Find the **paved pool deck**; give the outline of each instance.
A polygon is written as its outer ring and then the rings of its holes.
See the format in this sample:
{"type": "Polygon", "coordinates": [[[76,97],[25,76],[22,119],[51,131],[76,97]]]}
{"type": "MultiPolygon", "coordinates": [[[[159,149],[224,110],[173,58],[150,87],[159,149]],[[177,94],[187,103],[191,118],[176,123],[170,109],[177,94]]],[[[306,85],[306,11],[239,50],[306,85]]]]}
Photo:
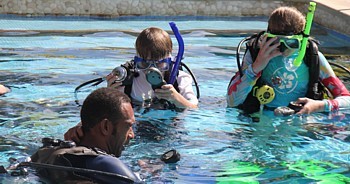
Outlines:
{"type": "Polygon", "coordinates": [[[349,36],[350,36],[350,0],[314,0],[312,1],[317,3],[317,5],[315,15],[315,19],[314,17],[315,22],[331,29],[336,30],[349,36]]]}
{"type": "Polygon", "coordinates": [[[340,13],[350,16],[350,0],[331,0],[333,1],[325,0],[315,0],[313,1],[319,4],[323,4],[321,5],[326,6],[334,10],[339,12],[340,13]]]}
{"type": "MultiPolygon", "coordinates": [[[[0,0],[0,14],[14,14],[28,16],[44,16],[48,15],[67,16],[104,16],[108,17],[148,15],[153,16],[191,16],[195,15],[202,16],[269,16],[274,9],[281,6],[294,6],[304,13],[306,13],[310,0],[263,0],[265,1],[257,0],[166,0],[168,1],[160,0],[145,1],[135,0],[57,0],[53,1],[45,0],[0,0]]],[[[314,22],[333,30],[350,36],[350,0],[311,0],[317,3],[316,10],[314,18],[314,22]]]]}

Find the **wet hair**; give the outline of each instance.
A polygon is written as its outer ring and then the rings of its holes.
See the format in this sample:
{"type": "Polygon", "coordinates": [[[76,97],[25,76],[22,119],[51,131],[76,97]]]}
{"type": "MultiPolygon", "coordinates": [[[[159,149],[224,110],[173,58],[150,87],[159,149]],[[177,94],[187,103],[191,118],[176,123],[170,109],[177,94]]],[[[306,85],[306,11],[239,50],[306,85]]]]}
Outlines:
{"type": "Polygon", "coordinates": [[[151,60],[159,60],[164,58],[171,54],[172,50],[172,42],[170,37],[168,33],[165,31],[159,28],[154,27],[150,27],[142,31],[137,38],[135,43],[136,51],[139,56],[144,59],[151,60]]]}
{"type": "Polygon", "coordinates": [[[280,7],[276,9],[271,13],[271,14],[268,21],[268,31],[273,34],[288,35],[296,34],[300,34],[304,30],[305,24],[305,18],[303,14],[295,8],[293,7],[280,7]]]}
{"type": "Polygon", "coordinates": [[[123,114],[122,103],[131,103],[130,98],[126,95],[118,90],[113,88],[101,88],[92,92],[84,101],[81,110],[81,118],[83,130],[85,132],[89,131],[92,128],[104,119],[108,119],[112,122],[118,122],[118,120],[123,120],[127,117],[123,114]]]}

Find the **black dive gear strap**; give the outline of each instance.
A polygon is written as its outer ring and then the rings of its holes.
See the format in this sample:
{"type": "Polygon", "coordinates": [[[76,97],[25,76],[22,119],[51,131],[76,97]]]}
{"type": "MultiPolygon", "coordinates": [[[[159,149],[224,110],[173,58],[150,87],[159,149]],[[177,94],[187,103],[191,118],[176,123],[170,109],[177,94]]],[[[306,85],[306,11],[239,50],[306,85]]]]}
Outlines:
{"type": "Polygon", "coordinates": [[[321,83],[319,78],[320,72],[320,64],[318,52],[318,44],[319,44],[316,40],[312,39],[309,39],[308,43],[309,41],[308,47],[306,51],[305,60],[306,65],[309,67],[309,79],[308,88],[307,92],[305,96],[308,98],[316,100],[320,100],[324,99],[324,94],[325,94],[329,97],[331,96],[330,95],[328,91],[325,86],[321,83]]]}

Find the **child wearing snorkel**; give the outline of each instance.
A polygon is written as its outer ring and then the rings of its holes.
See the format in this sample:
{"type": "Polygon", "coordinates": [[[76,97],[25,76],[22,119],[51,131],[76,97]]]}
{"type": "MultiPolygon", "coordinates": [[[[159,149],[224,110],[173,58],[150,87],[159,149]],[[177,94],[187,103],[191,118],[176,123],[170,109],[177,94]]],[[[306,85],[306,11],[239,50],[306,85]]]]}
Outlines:
{"type": "MultiPolygon", "coordinates": [[[[309,25],[306,25],[305,17],[297,9],[290,7],[281,7],[274,10],[269,18],[267,33],[263,34],[257,45],[259,46],[259,51],[253,53],[248,49],[243,59],[242,72],[237,72],[229,84],[227,94],[227,102],[229,107],[244,107],[245,104],[248,107],[247,103],[259,88],[258,83],[267,86],[266,89],[270,89],[274,91],[274,97],[271,101],[264,104],[267,109],[274,109],[278,107],[285,106],[292,102],[301,106],[296,114],[309,114],[315,112],[325,112],[336,111],[340,109],[345,109],[350,107],[350,94],[344,85],[335,74],[331,67],[322,53],[318,52],[316,46],[316,58],[312,59],[311,50],[315,50],[310,41],[304,44],[307,48],[306,54],[302,55],[303,39],[308,37],[305,33],[306,27],[310,31],[311,21],[308,21],[309,25]],[[309,89],[314,88],[322,88],[322,84],[330,92],[334,99],[313,98],[309,89]],[[319,84],[310,87],[312,77],[313,73],[319,73],[316,79],[319,84]],[[310,59],[313,60],[319,59],[319,69],[307,63],[310,59]]],[[[268,93],[262,93],[262,97],[270,98],[268,93]]],[[[313,93],[318,93],[315,89],[313,93]]]]}
{"type": "Polygon", "coordinates": [[[192,79],[190,75],[183,71],[179,70],[174,85],[165,83],[169,81],[170,74],[173,64],[171,53],[172,53],[172,42],[168,33],[160,28],[151,27],[142,31],[137,38],[135,43],[136,51],[136,55],[131,62],[132,67],[134,70],[134,76],[130,83],[126,85],[125,82],[116,80],[116,76],[112,72],[107,77],[108,87],[116,88],[129,95],[133,101],[140,102],[151,101],[156,98],[166,100],[173,104],[178,108],[197,108],[198,100],[192,88],[192,79]],[[150,84],[146,77],[147,72],[151,69],[159,70],[164,78],[164,83],[156,87],[156,88],[150,84]]]}
{"type": "MultiPolygon", "coordinates": [[[[118,75],[124,72],[115,72],[115,69],[106,77],[107,83],[107,87],[111,88],[115,88],[129,96],[132,100],[134,104],[140,103],[151,102],[155,100],[155,98],[169,101],[172,104],[177,108],[183,109],[184,108],[197,108],[198,100],[192,88],[192,77],[184,71],[179,70],[174,79],[175,80],[174,85],[167,83],[170,79],[171,75],[171,69],[173,66],[172,55],[171,57],[172,49],[172,42],[168,33],[162,29],[154,27],[150,27],[142,31],[137,38],[135,43],[136,51],[136,55],[132,61],[126,63],[122,66],[128,70],[126,76],[121,80],[118,75]],[[148,71],[159,71],[164,78],[162,83],[158,86],[151,85],[147,78],[148,71]]],[[[78,125],[69,129],[64,136],[65,140],[72,140],[76,142],[79,142],[84,133],[81,128],[81,122],[78,125]]]]}

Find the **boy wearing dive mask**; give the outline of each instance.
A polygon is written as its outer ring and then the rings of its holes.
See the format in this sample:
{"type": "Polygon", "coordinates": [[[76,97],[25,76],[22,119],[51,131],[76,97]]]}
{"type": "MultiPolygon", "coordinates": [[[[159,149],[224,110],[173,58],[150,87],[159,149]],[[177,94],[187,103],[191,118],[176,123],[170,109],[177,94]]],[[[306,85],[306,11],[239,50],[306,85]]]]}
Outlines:
{"type": "Polygon", "coordinates": [[[265,104],[266,108],[273,109],[282,106],[288,106],[289,103],[294,101],[298,104],[304,104],[298,114],[309,114],[313,112],[325,112],[334,111],[350,107],[350,94],[342,82],[337,77],[322,53],[318,52],[318,57],[320,68],[319,80],[331,93],[334,98],[330,100],[326,99],[319,99],[315,100],[310,98],[305,97],[308,91],[309,75],[309,68],[306,64],[306,59],[305,55],[300,66],[293,65],[293,61],[297,58],[300,51],[301,43],[303,36],[303,32],[305,25],[305,18],[297,9],[290,7],[280,7],[273,11],[268,21],[268,31],[262,37],[259,44],[260,49],[254,62],[251,51],[247,51],[243,59],[243,77],[238,71],[231,81],[228,88],[227,97],[228,107],[237,107],[245,102],[250,92],[256,84],[259,78],[265,84],[273,88],[275,95],[274,99],[269,103],[265,104]]]}
{"type": "MultiPolygon", "coordinates": [[[[192,88],[192,79],[190,75],[180,70],[176,80],[178,87],[178,92],[172,84],[164,84],[156,88],[149,83],[146,78],[146,72],[151,69],[158,69],[164,77],[165,81],[169,77],[172,65],[172,59],[171,55],[172,51],[172,42],[168,33],[160,28],[151,27],[142,31],[137,38],[135,46],[136,48],[136,55],[132,61],[135,69],[139,75],[133,78],[131,90],[129,95],[133,101],[140,102],[149,101],[155,98],[167,100],[173,104],[178,108],[197,108],[198,100],[192,88]]],[[[126,93],[124,83],[116,81],[116,76],[112,73],[107,76],[108,86],[119,89],[121,91],[126,93]]]]}
{"type": "MultiPolygon", "coordinates": [[[[168,33],[160,28],[151,27],[142,31],[137,38],[135,45],[137,54],[131,62],[135,71],[134,77],[131,78],[132,82],[130,91],[128,92],[127,86],[123,85],[123,81],[118,81],[116,75],[112,72],[106,77],[107,81],[107,87],[116,89],[128,95],[132,100],[141,103],[145,101],[149,101],[155,98],[164,99],[172,103],[178,108],[197,108],[198,100],[192,88],[192,79],[190,75],[180,70],[177,76],[176,81],[179,93],[172,84],[165,84],[155,88],[147,81],[146,74],[148,70],[154,68],[160,71],[166,81],[172,66],[171,54],[172,50],[172,42],[168,33]]],[[[81,128],[81,122],[78,125],[69,129],[64,136],[65,140],[72,140],[78,143],[83,135],[83,132],[81,128]]]]}

